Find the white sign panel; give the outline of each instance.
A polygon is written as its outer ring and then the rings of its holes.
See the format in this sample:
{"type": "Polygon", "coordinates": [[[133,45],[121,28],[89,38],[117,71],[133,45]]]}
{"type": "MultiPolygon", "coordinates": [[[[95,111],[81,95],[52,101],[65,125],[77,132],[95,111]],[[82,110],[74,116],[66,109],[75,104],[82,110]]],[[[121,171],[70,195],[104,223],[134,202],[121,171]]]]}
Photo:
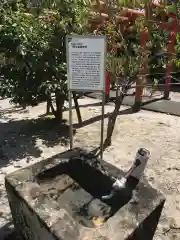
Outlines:
{"type": "Polygon", "coordinates": [[[67,54],[68,76],[68,89],[74,91],[104,91],[105,85],[105,61],[106,41],[104,36],[67,36],[66,42],[67,54]]]}

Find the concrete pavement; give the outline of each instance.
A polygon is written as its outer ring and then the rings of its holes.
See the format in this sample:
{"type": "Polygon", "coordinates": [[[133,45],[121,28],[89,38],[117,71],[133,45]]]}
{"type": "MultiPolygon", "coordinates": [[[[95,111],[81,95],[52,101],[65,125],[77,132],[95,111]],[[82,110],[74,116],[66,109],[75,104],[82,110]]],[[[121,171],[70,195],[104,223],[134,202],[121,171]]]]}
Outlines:
{"type": "MultiPolygon", "coordinates": [[[[178,116],[180,116],[180,102],[177,101],[167,100],[161,98],[157,99],[151,99],[143,98],[142,109],[151,111],[163,113],[178,116]]],[[[134,105],[134,96],[126,96],[123,101],[123,105],[132,106],[134,105]]],[[[87,95],[90,97],[101,99],[101,94],[99,93],[91,93],[87,95]]],[[[112,102],[114,98],[115,100],[115,91],[111,91],[110,94],[110,99],[112,102]]]]}

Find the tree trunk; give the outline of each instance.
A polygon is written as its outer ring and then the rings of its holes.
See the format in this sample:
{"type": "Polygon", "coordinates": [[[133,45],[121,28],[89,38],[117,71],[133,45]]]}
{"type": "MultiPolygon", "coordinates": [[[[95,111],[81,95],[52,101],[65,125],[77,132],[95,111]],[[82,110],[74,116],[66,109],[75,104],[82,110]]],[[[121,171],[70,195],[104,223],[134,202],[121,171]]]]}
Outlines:
{"type": "Polygon", "coordinates": [[[63,108],[65,99],[64,97],[58,89],[55,94],[56,100],[56,112],[55,116],[57,121],[60,123],[62,123],[63,117],[63,108]]]}
{"type": "Polygon", "coordinates": [[[110,115],[108,120],[107,133],[106,140],[105,138],[104,145],[104,150],[111,145],[112,137],[115,126],[116,121],[117,117],[119,114],[120,108],[122,104],[124,97],[127,92],[128,88],[128,86],[126,86],[122,88],[122,91],[120,91],[120,96],[118,93],[118,89],[116,92],[116,96],[115,107],[113,111],[110,115]]]}
{"type": "Polygon", "coordinates": [[[73,93],[73,97],[76,111],[79,124],[80,123],[82,123],[82,119],[80,110],[78,102],[78,99],[75,93],[73,93]]]}
{"type": "Polygon", "coordinates": [[[48,99],[47,101],[46,114],[49,115],[50,114],[51,104],[51,99],[48,99]]]}

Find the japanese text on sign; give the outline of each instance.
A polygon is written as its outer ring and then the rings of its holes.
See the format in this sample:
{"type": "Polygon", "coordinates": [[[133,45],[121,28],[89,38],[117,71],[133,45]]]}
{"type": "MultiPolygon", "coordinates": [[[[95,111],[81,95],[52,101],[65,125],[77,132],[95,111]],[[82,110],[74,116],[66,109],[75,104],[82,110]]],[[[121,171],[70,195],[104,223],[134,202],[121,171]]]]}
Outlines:
{"type": "Polygon", "coordinates": [[[68,37],[67,43],[68,63],[68,86],[70,90],[99,91],[104,91],[104,74],[105,68],[104,70],[105,59],[104,61],[105,55],[105,37],[79,37],[68,37]]]}

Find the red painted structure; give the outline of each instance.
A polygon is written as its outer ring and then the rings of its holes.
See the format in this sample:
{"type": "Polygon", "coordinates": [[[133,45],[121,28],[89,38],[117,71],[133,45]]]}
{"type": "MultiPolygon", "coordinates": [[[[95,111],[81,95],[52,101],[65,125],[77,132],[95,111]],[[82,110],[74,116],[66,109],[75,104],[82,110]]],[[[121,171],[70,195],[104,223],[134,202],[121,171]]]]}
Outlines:
{"type": "MultiPolygon", "coordinates": [[[[170,22],[163,22],[159,23],[155,22],[159,25],[159,29],[164,30],[166,30],[170,32],[170,39],[168,49],[169,57],[166,72],[165,84],[164,91],[164,99],[169,99],[169,97],[171,86],[171,78],[172,80],[171,73],[173,72],[173,68],[172,59],[175,52],[176,35],[180,30],[180,23],[176,15],[171,13],[170,15],[169,13],[169,17],[175,19],[169,23],[170,22]]],[[[139,109],[141,104],[142,100],[143,87],[141,79],[137,79],[136,85],[135,100],[135,108],[139,109]]],[[[141,37],[141,43],[140,43],[142,47],[145,47],[146,43],[148,40],[148,33],[146,32],[142,32],[141,37]]],[[[129,13],[131,13],[131,17],[136,16],[146,16],[146,12],[140,12],[136,10],[128,10],[129,13]]],[[[147,61],[144,65],[144,69],[139,73],[142,75],[148,74],[148,64],[147,61]]],[[[160,4],[151,2],[151,6],[158,7],[164,7],[160,4]]]]}
{"type": "MultiPolygon", "coordinates": [[[[179,23],[176,15],[171,13],[172,14],[168,14],[169,19],[170,18],[175,18],[173,19],[175,20],[170,23],[168,22],[164,22],[164,16],[167,15],[165,12],[161,11],[161,14],[162,14],[160,23],[156,22],[154,23],[158,24],[160,30],[161,29],[166,30],[170,32],[170,40],[168,48],[169,56],[167,68],[166,72],[166,76],[164,92],[164,98],[168,100],[171,86],[172,59],[172,57],[175,52],[175,48],[176,34],[178,32],[180,32],[180,23],[179,23]]],[[[152,22],[152,8],[161,8],[161,10],[165,7],[161,4],[156,2],[151,2],[150,5],[149,10],[147,6],[146,7],[144,11],[137,10],[124,8],[122,13],[121,16],[116,16],[117,21],[120,25],[122,31],[127,25],[128,25],[129,21],[134,21],[139,17],[143,16],[145,17],[147,21],[152,22]]],[[[141,106],[143,89],[142,78],[138,78],[136,83],[135,104],[134,104],[138,109],[141,106]]],[[[103,18],[98,24],[96,21],[97,26],[98,25],[109,19],[107,8],[105,2],[103,2],[98,0],[95,2],[99,2],[98,7],[100,6],[101,10],[101,15],[103,18]]],[[[144,30],[141,34],[140,45],[144,48],[148,39],[148,32],[144,30]]],[[[148,74],[148,62],[144,62],[144,68],[140,71],[140,75],[144,75],[148,74]]],[[[110,78],[106,77],[106,85],[109,80],[107,82],[107,79],[111,79],[110,78]]],[[[109,48],[109,51],[113,50],[109,48]]],[[[116,49],[117,51],[117,47],[115,47],[116,49]]]]}
{"type": "Polygon", "coordinates": [[[165,99],[169,99],[169,95],[171,86],[171,74],[173,70],[172,59],[175,52],[176,35],[179,31],[180,33],[180,23],[178,21],[177,17],[175,16],[174,20],[170,23],[164,23],[160,24],[160,29],[165,30],[171,31],[170,32],[170,40],[168,48],[169,56],[170,54],[169,58],[166,73],[165,88],[164,93],[164,97],[165,99]]]}

